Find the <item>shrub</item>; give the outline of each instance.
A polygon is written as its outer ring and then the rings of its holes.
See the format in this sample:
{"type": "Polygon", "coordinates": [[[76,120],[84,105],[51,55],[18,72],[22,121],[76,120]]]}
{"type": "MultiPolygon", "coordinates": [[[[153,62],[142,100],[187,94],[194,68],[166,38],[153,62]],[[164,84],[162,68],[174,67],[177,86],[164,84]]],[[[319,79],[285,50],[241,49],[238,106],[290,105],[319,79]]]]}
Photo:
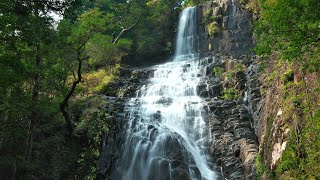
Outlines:
{"type": "Polygon", "coordinates": [[[217,22],[213,22],[207,25],[208,34],[211,36],[213,36],[217,34],[219,30],[218,25],[218,23],[217,22]]]}
{"type": "Polygon", "coordinates": [[[240,96],[238,91],[233,88],[228,88],[224,90],[223,95],[223,99],[228,100],[234,100],[239,98],[240,96]]]}

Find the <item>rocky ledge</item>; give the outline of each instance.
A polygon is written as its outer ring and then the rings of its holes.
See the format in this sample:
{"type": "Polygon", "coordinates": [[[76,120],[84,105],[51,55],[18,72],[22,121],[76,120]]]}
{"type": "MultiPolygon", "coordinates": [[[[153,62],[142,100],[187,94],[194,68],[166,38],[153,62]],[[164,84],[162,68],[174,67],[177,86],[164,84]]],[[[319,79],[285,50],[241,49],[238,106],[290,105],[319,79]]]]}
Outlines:
{"type": "Polygon", "coordinates": [[[223,56],[225,57],[215,57],[215,63],[207,66],[212,71],[208,71],[207,79],[200,83],[198,87],[198,94],[203,94],[206,113],[206,119],[209,126],[210,136],[211,134],[210,150],[215,164],[220,167],[224,178],[229,179],[257,179],[255,172],[255,159],[259,150],[258,143],[258,139],[254,131],[253,121],[252,114],[256,115],[256,109],[252,109],[252,103],[248,103],[248,98],[252,99],[257,97],[252,88],[254,80],[254,75],[255,71],[252,70],[251,57],[249,56],[245,59],[237,59],[223,56]],[[215,73],[215,68],[220,68],[222,72],[219,74],[215,73]],[[232,93],[228,91],[232,89],[232,93]]]}

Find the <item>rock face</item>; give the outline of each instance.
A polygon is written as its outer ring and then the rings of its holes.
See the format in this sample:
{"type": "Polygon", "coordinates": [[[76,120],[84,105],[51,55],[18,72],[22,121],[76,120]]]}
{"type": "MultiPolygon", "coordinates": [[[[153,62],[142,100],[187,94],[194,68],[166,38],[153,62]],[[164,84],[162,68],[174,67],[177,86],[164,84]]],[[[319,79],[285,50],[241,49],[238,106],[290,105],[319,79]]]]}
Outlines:
{"type": "Polygon", "coordinates": [[[113,92],[117,92],[116,96],[105,96],[108,101],[108,107],[112,110],[110,120],[112,124],[107,134],[103,134],[101,140],[101,149],[99,158],[97,164],[97,173],[96,177],[98,180],[113,179],[117,179],[112,177],[113,173],[112,172],[116,167],[116,162],[120,156],[121,148],[124,142],[125,132],[125,126],[127,122],[124,111],[125,106],[125,102],[131,97],[136,96],[136,91],[143,85],[144,85],[149,77],[152,76],[153,70],[148,68],[142,69],[131,69],[123,68],[121,71],[121,79],[117,81],[110,85],[111,91],[113,92]]]}
{"type": "Polygon", "coordinates": [[[258,137],[258,139],[261,139],[261,130],[263,126],[262,121],[264,103],[260,93],[260,86],[261,86],[258,75],[258,65],[254,63],[252,64],[251,64],[247,70],[247,97],[248,107],[249,111],[252,116],[253,123],[254,125],[255,133],[258,137]]]}
{"type": "Polygon", "coordinates": [[[249,91],[246,87],[247,81],[247,77],[245,74],[245,69],[238,70],[228,69],[228,66],[233,63],[249,63],[242,60],[234,59],[229,60],[225,57],[216,57],[218,63],[211,65],[212,68],[223,66],[227,71],[218,77],[214,76],[214,73],[208,75],[209,79],[206,83],[207,85],[206,91],[215,92],[207,95],[204,103],[207,110],[207,118],[209,119],[209,123],[211,138],[211,147],[210,149],[216,165],[220,166],[223,176],[228,179],[257,179],[255,172],[255,159],[258,153],[258,142],[256,134],[254,132],[253,121],[250,110],[247,106],[247,99],[245,91],[249,91]],[[230,99],[222,98],[229,86],[239,91],[240,96],[236,96],[230,99]],[[233,74],[233,79],[229,80],[225,77],[229,73],[233,74]]]}
{"type": "Polygon", "coordinates": [[[240,57],[244,55],[253,55],[251,49],[253,46],[252,30],[253,32],[252,23],[252,15],[243,9],[240,4],[238,0],[218,0],[214,1],[209,1],[199,6],[198,5],[199,21],[203,23],[199,25],[199,29],[201,40],[201,53],[206,54],[208,53],[213,54],[217,53],[230,56],[236,57],[240,57]]]}
{"type": "Polygon", "coordinates": [[[236,102],[228,101],[217,100],[210,103],[209,107],[212,112],[210,115],[210,126],[212,138],[212,143],[211,150],[217,164],[222,167],[222,171],[225,178],[230,179],[255,179],[254,164],[254,160],[258,151],[258,144],[250,122],[250,116],[246,108],[242,105],[236,102]]]}

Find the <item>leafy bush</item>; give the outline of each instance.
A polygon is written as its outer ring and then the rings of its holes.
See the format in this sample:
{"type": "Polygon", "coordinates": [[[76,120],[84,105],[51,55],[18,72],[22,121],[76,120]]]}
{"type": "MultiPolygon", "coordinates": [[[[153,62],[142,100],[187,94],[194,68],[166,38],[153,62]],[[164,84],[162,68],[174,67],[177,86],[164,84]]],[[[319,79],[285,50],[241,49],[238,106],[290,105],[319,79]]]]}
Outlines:
{"type": "Polygon", "coordinates": [[[258,55],[277,53],[282,60],[296,61],[302,63],[305,68],[311,71],[318,71],[320,67],[319,58],[320,50],[319,34],[320,36],[319,25],[319,20],[318,13],[320,9],[319,1],[315,0],[296,1],[288,0],[260,0],[261,15],[255,26],[255,32],[257,43],[256,51],[258,55]]]}
{"type": "Polygon", "coordinates": [[[233,88],[228,88],[224,90],[223,93],[223,99],[228,100],[234,100],[239,98],[240,96],[238,90],[236,90],[233,88]]]}
{"type": "Polygon", "coordinates": [[[100,97],[99,95],[95,97],[91,97],[83,99],[82,102],[78,101],[76,106],[81,109],[80,115],[80,120],[77,125],[74,131],[74,135],[80,139],[86,139],[87,145],[82,149],[79,157],[77,163],[78,165],[76,178],[81,179],[85,178],[87,179],[91,179],[95,177],[96,171],[96,161],[98,158],[101,138],[104,133],[107,133],[112,123],[109,118],[109,113],[102,108],[108,103],[106,99],[100,97]]]}
{"type": "Polygon", "coordinates": [[[290,83],[288,82],[293,82],[294,78],[294,74],[293,74],[292,70],[289,70],[285,72],[281,77],[281,81],[285,84],[290,83]]]}

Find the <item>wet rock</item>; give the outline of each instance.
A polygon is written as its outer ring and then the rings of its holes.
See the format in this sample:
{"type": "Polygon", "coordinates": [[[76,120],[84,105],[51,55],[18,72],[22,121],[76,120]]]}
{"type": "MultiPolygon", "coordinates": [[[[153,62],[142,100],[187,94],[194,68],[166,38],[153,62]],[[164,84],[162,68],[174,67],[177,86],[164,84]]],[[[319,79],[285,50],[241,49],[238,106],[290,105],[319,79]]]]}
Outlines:
{"type": "Polygon", "coordinates": [[[155,102],[158,104],[163,104],[168,106],[173,102],[172,98],[168,97],[160,97],[162,98],[155,102]]]}
{"type": "Polygon", "coordinates": [[[149,174],[148,179],[161,180],[165,180],[170,179],[170,164],[167,160],[160,158],[155,158],[151,161],[150,168],[150,172],[154,172],[149,174]]]}
{"type": "Polygon", "coordinates": [[[157,121],[161,121],[161,111],[158,110],[153,116],[153,118],[157,121]]]}
{"type": "Polygon", "coordinates": [[[153,76],[154,72],[154,69],[149,68],[146,68],[142,69],[134,69],[131,74],[131,78],[136,79],[147,79],[153,76]]]}

